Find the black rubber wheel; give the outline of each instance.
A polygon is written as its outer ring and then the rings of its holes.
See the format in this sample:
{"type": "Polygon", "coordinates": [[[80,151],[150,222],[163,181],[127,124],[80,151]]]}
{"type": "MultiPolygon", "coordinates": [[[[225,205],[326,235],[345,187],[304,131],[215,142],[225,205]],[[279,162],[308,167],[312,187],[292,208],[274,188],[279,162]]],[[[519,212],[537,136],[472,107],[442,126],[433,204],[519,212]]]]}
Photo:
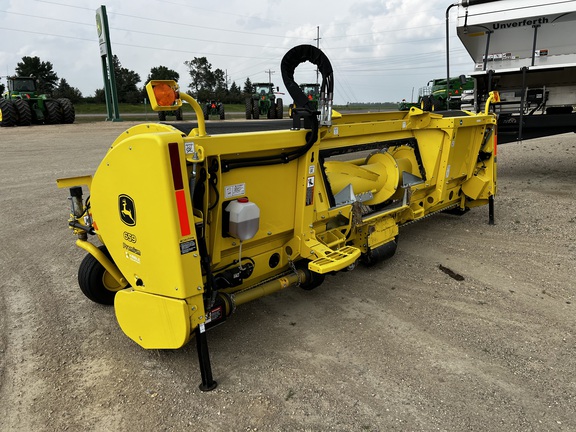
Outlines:
{"type": "Polygon", "coordinates": [[[63,117],[62,111],[60,106],[56,100],[44,100],[45,112],[45,116],[44,120],[45,124],[61,124],[63,117]]]}
{"type": "Polygon", "coordinates": [[[283,117],[283,101],[280,97],[276,102],[276,118],[278,119],[282,119],[283,117]]]}
{"type": "Polygon", "coordinates": [[[158,117],[159,121],[166,121],[166,112],[164,111],[159,111],[158,113],[158,117]]]}
{"type": "Polygon", "coordinates": [[[30,106],[25,100],[21,99],[13,99],[12,102],[16,110],[18,118],[17,123],[18,126],[27,126],[31,125],[32,121],[32,111],[30,106]]]}
{"type": "Polygon", "coordinates": [[[60,105],[62,112],[62,123],[66,124],[70,124],[74,123],[75,119],[75,110],[73,105],[71,101],[67,98],[60,98],[56,100],[60,105]]]}
{"type": "Polygon", "coordinates": [[[371,267],[375,265],[380,262],[390,258],[395,254],[397,248],[398,236],[396,236],[395,240],[389,242],[385,244],[374,249],[370,249],[367,253],[363,254],[361,258],[363,264],[368,267],[371,267]]]}
{"type": "MultiPolygon", "coordinates": [[[[78,282],[81,290],[86,297],[96,303],[107,305],[113,305],[116,292],[123,288],[119,284],[91,254],[87,254],[80,265],[78,273],[78,282]]],[[[98,248],[110,259],[110,255],[105,245],[98,248]]]]}
{"type": "Polygon", "coordinates": [[[253,119],[259,119],[260,113],[259,101],[256,101],[256,99],[253,103],[253,107],[252,111],[253,119]]]}
{"type": "Polygon", "coordinates": [[[183,120],[183,115],[182,108],[179,108],[179,109],[175,111],[176,120],[181,121],[183,120]]]}
{"type": "Polygon", "coordinates": [[[252,99],[248,98],[250,99],[246,99],[245,104],[245,110],[246,118],[247,120],[251,119],[252,113],[252,99]]]}
{"type": "Polygon", "coordinates": [[[432,101],[430,97],[428,96],[423,96],[421,102],[421,109],[424,111],[432,111],[432,101]]]}
{"type": "Polygon", "coordinates": [[[221,104],[218,109],[219,113],[220,120],[224,120],[225,118],[225,113],[224,106],[225,105],[221,104]]]}
{"type": "Polygon", "coordinates": [[[321,274],[313,272],[308,269],[308,260],[302,260],[296,263],[296,268],[304,272],[305,276],[305,281],[300,283],[300,287],[305,290],[311,290],[316,288],[320,286],[324,282],[325,278],[325,274],[321,274]]]}
{"type": "Polygon", "coordinates": [[[270,119],[274,119],[276,116],[276,108],[275,104],[271,103],[271,104],[268,110],[267,114],[267,118],[270,119]]]}
{"type": "Polygon", "coordinates": [[[11,100],[3,99],[5,98],[0,97],[0,111],[2,115],[1,118],[0,126],[5,127],[15,126],[17,119],[17,114],[16,109],[11,100]]]}

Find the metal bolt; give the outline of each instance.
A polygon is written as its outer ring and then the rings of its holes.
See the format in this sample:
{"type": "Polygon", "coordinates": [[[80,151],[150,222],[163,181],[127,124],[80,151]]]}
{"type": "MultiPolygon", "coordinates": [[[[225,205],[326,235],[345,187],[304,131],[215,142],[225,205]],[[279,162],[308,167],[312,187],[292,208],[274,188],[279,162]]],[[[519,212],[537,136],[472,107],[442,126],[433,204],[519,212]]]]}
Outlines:
{"type": "Polygon", "coordinates": [[[201,291],[202,289],[201,285],[200,287],[199,285],[197,288],[198,291],[201,291]]]}

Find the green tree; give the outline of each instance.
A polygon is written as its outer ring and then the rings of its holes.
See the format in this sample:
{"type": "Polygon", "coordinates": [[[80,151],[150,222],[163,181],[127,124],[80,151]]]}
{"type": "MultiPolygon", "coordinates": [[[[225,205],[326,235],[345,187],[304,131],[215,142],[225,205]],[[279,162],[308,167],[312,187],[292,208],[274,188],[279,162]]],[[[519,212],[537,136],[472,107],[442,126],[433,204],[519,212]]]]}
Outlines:
{"type": "Polygon", "coordinates": [[[228,91],[225,72],[221,69],[216,69],[214,72],[214,81],[215,85],[214,89],[214,97],[218,100],[223,101],[227,99],[229,91],[228,91]]]}
{"type": "Polygon", "coordinates": [[[244,84],[243,91],[244,95],[251,95],[253,92],[253,85],[248,76],[244,84]]]}
{"type": "Polygon", "coordinates": [[[15,70],[17,76],[22,77],[33,77],[37,79],[38,83],[38,93],[51,93],[57,85],[59,79],[57,75],[53,70],[53,65],[50,61],[45,62],[41,61],[39,57],[35,56],[35,57],[24,56],[21,62],[17,63],[17,66],[15,70]]]}
{"type": "Polygon", "coordinates": [[[191,82],[189,86],[193,97],[201,101],[212,98],[216,85],[216,78],[214,73],[212,70],[212,65],[208,62],[206,57],[194,57],[194,59],[190,61],[186,61],[184,64],[188,67],[191,79],[191,82]]]}
{"type": "Polygon", "coordinates": [[[144,85],[141,91],[142,95],[142,99],[144,98],[148,98],[147,92],[145,86],[152,80],[173,80],[178,82],[179,78],[179,73],[175,71],[164,66],[152,67],[144,85]]]}
{"type": "Polygon", "coordinates": [[[141,81],[139,74],[122,66],[117,56],[113,55],[113,63],[118,97],[118,101],[122,103],[130,103],[135,104],[141,102],[141,93],[136,85],[141,81]]]}
{"type": "Polygon", "coordinates": [[[230,86],[228,98],[228,103],[241,104],[245,103],[244,102],[244,97],[240,88],[237,86],[235,82],[232,82],[231,86],[230,86]]]}
{"type": "Polygon", "coordinates": [[[57,88],[53,92],[53,98],[67,98],[74,104],[79,102],[83,99],[82,94],[79,89],[70,86],[66,80],[62,78],[59,83],[57,88]]]}
{"type": "Polygon", "coordinates": [[[145,84],[152,80],[172,80],[179,81],[179,73],[175,71],[164,66],[159,66],[151,68],[151,69],[145,84]]]}

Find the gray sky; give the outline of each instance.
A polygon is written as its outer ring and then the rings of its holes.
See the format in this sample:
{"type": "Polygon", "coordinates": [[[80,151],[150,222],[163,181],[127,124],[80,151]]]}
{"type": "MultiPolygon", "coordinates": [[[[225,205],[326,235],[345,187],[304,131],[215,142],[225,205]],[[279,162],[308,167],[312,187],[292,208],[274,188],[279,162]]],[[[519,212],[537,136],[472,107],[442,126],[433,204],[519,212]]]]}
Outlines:
{"type": "MultiPolygon", "coordinates": [[[[81,90],[84,96],[91,96],[103,83],[95,20],[96,8],[106,5],[109,20],[113,54],[118,56],[123,67],[137,72],[144,83],[152,67],[163,65],[179,72],[181,88],[187,88],[190,81],[185,61],[205,56],[213,67],[227,71],[228,81],[241,87],[248,76],[252,82],[268,81],[268,70],[274,71],[272,81],[284,91],[280,70],[281,58],[291,47],[306,43],[316,45],[317,26],[320,34],[320,47],[330,59],[334,69],[335,103],[397,101],[417,96],[418,88],[425,85],[428,80],[446,76],[445,31],[445,12],[452,0],[339,0],[302,2],[290,0],[220,0],[216,2],[183,0],[0,0],[0,76],[13,75],[17,63],[25,56],[37,56],[43,61],[50,61],[59,77],[81,90]]],[[[473,63],[456,36],[456,8],[452,8],[450,22],[451,76],[473,71],[473,63]]],[[[307,62],[297,69],[295,77],[298,82],[316,81],[315,68],[307,62]]]]}

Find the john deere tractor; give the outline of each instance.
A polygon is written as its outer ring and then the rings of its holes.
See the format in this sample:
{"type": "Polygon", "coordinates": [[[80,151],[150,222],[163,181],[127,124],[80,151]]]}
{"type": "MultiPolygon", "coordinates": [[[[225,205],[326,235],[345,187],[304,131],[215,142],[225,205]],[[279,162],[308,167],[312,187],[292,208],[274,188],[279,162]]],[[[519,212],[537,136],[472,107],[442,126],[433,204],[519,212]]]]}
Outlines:
{"type": "Polygon", "coordinates": [[[209,120],[210,116],[218,116],[220,120],[225,120],[225,112],[224,105],[219,101],[214,100],[210,100],[203,105],[202,106],[203,115],[205,120],[209,120]]]}
{"type": "MultiPolygon", "coordinates": [[[[246,99],[246,119],[259,119],[261,115],[266,115],[267,119],[272,119],[276,118],[281,119],[283,116],[283,102],[281,98],[276,98],[274,91],[274,85],[271,83],[255,83],[253,86],[253,93],[250,97],[246,99]]],[[[276,88],[277,92],[279,89],[277,86],[276,88]]]]}
{"type": "Polygon", "coordinates": [[[8,80],[8,90],[0,100],[0,126],[27,126],[33,123],[42,124],[50,124],[73,123],[75,120],[75,112],[73,104],[69,99],[65,98],[52,99],[47,95],[38,93],[35,79],[27,77],[10,77],[8,80]]]}
{"type": "MultiPolygon", "coordinates": [[[[306,96],[309,102],[308,108],[314,110],[318,110],[318,102],[320,94],[320,84],[316,83],[306,83],[298,85],[302,91],[306,96]]],[[[297,107],[295,102],[292,102],[289,108],[289,112],[288,113],[290,118],[292,118],[292,110],[297,107]]]]}
{"type": "Polygon", "coordinates": [[[462,76],[450,78],[450,101],[448,107],[447,86],[447,82],[446,78],[434,79],[428,82],[427,86],[419,89],[419,97],[417,103],[409,103],[403,100],[399,105],[399,110],[408,110],[414,106],[426,111],[440,111],[449,109],[460,109],[462,93],[466,90],[474,90],[474,81],[472,78],[461,75],[462,76]]]}

